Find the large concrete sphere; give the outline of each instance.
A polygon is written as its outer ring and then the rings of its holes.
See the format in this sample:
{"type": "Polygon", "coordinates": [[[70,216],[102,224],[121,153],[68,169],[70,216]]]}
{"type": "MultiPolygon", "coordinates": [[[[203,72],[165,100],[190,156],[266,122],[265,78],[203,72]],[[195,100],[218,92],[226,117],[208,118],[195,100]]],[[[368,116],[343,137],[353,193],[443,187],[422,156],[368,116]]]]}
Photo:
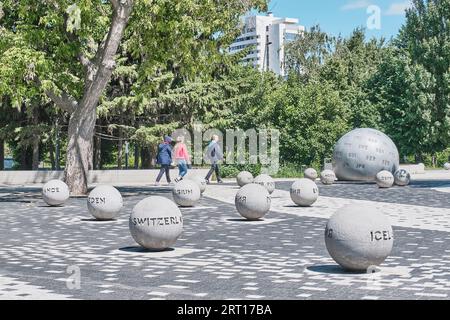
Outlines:
{"type": "Polygon", "coordinates": [[[90,193],[87,199],[87,204],[89,212],[98,220],[111,220],[117,218],[123,206],[123,201],[122,197],[120,193],[117,189],[112,186],[106,185],[100,185],[93,189],[90,193]]]}
{"type": "Polygon", "coordinates": [[[172,192],[175,203],[182,207],[190,207],[194,206],[199,201],[201,197],[201,193],[200,188],[197,183],[191,180],[185,179],[175,184],[172,192]]]}
{"type": "Polygon", "coordinates": [[[235,198],[235,205],[237,210],[241,215],[249,220],[257,220],[262,218],[269,212],[271,204],[271,199],[268,190],[262,186],[257,184],[247,184],[238,191],[235,198]]]}
{"type": "Polygon", "coordinates": [[[241,187],[245,186],[245,185],[253,183],[254,179],[253,174],[247,171],[241,171],[237,176],[236,181],[237,179],[237,184],[241,187]]]}
{"type": "Polygon", "coordinates": [[[403,169],[400,169],[396,171],[394,175],[394,181],[396,185],[401,186],[406,186],[410,184],[411,177],[409,172],[408,171],[403,169]]]}
{"type": "Polygon", "coordinates": [[[273,179],[273,178],[266,174],[261,174],[254,179],[253,183],[258,184],[266,188],[269,193],[270,194],[272,194],[274,192],[275,188],[275,182],[273,179]]]}
{"type": "Polygon", "coordinates": [[[392,250],[394,241],[392,228],[387,218],[380,212],[372,206],[359,206],[351,205],[341,209],[331,217],[327,224],[325,232],[325,241],[327,249],[331,257],[340,265],[346,269],[356,271],[365,271],[372,266],[378,266],[388,257],[392,250]]]}
{"type": "Polygon", "coordinates": [[[204,177],[199,176],[195,176],[193,177],[188,179],[193,181],[199,186],[201,194],[202,194],[206,191],[207,185],[207,183],[204,177]]]}
{"type": "Polygon", "coordinates": [[[183,220],[181,212],[175,203],[166,198],[157,196],[153,196],[140,201],[134,208],[129,219],[129,227],[131,235],[136,242],[143,247],[149,249],[159,250],[168,248],[174,244],[182,232],[183,226],[183,220]]]}
{"type": "Polygon", "coordinates": [[[336,177],[335,173],[331,170],[325,170],[321,172],[320,177],[322,184],[327,185],[331,185],[335,183],[336,177]]]}
{"type": "Polygon", "coordinates": [[[445,171],[446,170],[450,170],[450,163],[445,163],[444,166],[445,171]]]}
{"type": "Polygon", "coordinates": [[[375,180],[377,184],[380,188],[391,188],[394,184],[394,177],[392,173],[388,171],[384,170],[384,171],[379,172],[376,176],[375,180]]]}
{"type": "Polygon", "coordinates": [[[53,206],[61,206],[69,199],[70,195],[69,189],[67,185],[63,181],[59,180],[51,180],[44,185],[42,191],[43,199],[48,205],[53,206]]]}
{"type": "Polygon", "coordinates": [[[290,195],[292,200],[295,204],[299,206],[306,207],[310,206],[316,202],[318,198],[319,194],[319,190],[315,182],[309,179],[306,178],[295,181],[290,188],[290,195]]]}
{"type": "Polygon", "coordinates": [[[399,154],[397,148],[391,139],[386,135],[378,130],[365,128],[363,129],[356,129],[346,134],[338,141],[334,147],[333,162],[333,169],[338,179],[346,181],[374,181],[377,173],[384,170],[394,173],[399,167],[399,154]]]}
{"type": "Polygon", "coordinates": [[[304,171],[304,177],[313,181],[314,181],[318,178],[318,174],[316,170],[313,168],[309,168],[304,171]]]}

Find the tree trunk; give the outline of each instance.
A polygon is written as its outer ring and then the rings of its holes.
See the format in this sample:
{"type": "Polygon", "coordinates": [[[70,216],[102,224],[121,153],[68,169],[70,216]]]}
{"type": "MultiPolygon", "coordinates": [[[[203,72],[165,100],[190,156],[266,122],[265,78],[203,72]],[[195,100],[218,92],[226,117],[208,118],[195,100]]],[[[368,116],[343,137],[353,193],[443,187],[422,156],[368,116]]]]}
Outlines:
{"type": "Polygon", "coordinates": [[[39,168],[39,139],[35,139],[33,142],[32,149],[32,170],[38,170],[39,168]]]}
{"type": "MultiPolygon", "coordinates": [[[[123,153],[123,142],[124,141],[120,140],[118,142],[118,151],[117,166],[118,170],[120,170],[122,169],[123,153]]],[[[121,140],[122,136],[122,130],[119,129],[119,137],[121,140]]]]}
{"type": "Polygon", "coordinates": [[[70,110],[71,114],[68,131],[68,142],[66,166],[65,171],[65,180],[68,185],[72,195],[86,195],[88,188],[88,177],[89,171],[93,166],[93,138],[95,129],[96,117],[96,108],[99,100],[105,88],[110,81],[112,73],[115,67],[115,58],[131,13],[133,5],[133,0],[110,0],[113,7],[112,18],[108,34],[103,44],[99,46],[95,58],[91,61],[81,56],[80,61],[86,69],[85,85],[83,97],[79,103],[73,103],[73,101],[66,99],[62,99],[67,95],[56,96],[51,92],[47,93],[62,107],[66,106],[70,110]]]}
{"type": "Polygon", "coordinates": [[[150,149],[147,147],[142,147],[141,150],[141,168],[144,169],[150,169],[151,167],[151,162],[150,149]]]}
{"type": "Polygon", "coordinates": [[[20,169],[23,170],[30,170],[32,169],[32,165],[31,161],[30,161],[32,157],[32,153],[29,148],[22,147],[20,150],[20,156],[21,154],[20,161],[20,169]]]}
{"type": "Polygon", "coordinates": [[[101,168],[101,138],[97,136],[95,136],[94,139],[94,170],[100,170],[101,168]]]}
{"type": "Polygon", "coordinates": [[[5,169],[4,166],[4,150],[5,152],[4,144],[4,140],[0,140],[0,170],[4,170],[5,169]]]}
{"type": "Polygon", "coordinates": [[[81,105],[72,114],[69,121],[67,154],[65,172],[65,180],[69,187],[72,195],[85,195],[88,190],[88,176],[92,158],[92,144],[95,127],[96,117],[96,106],[97,102],[94,103],[81,105]]]}
{"type": "Polygon", "coordinates": [[[49,155],[51,166],[51,170],[56,170],[55,156],[54,153],[54,145],[52,141],[50,140],[48,144],[49,151],[49,155]]]}
{"type": "Polygon", "coordinates": [[[57,119],[56,128],[55,147],[55,169],[59,171],[60,169],[61,171],[60,162],[60,141],[59,128],[58,121],[57,119]]]}
{"type": "Polygon", "coordinates": [[[134,149],[134,169],[139,169],[140,152],[139,147],[137,144],[135,144],[134,149]]]}

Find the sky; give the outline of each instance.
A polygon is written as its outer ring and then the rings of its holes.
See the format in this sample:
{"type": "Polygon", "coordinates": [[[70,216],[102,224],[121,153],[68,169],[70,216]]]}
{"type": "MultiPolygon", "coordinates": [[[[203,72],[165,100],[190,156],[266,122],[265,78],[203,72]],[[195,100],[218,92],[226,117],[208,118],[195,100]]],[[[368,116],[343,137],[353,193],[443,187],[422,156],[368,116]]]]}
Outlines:
{"type": "Polygon", "coordinates": [[[396,36],[405,19],[404,10],[411,5],[409,0],[271,0],[269,10],[273,12],[275,16],[280,17],[299,18],[300,24],[309,28],[319,23],[323,31],[336,35],[341,34],[345,36],[349,35],[356,27],[361,26],[366,28],[368,37],[374,36],[378,38],[382,37],[389,38],[396,36]]]}

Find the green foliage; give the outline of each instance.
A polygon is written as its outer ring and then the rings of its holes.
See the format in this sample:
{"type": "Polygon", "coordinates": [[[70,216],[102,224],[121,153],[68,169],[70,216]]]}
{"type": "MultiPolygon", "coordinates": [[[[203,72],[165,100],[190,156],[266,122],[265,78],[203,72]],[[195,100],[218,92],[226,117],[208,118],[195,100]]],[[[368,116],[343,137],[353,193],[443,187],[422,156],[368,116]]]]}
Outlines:
{"type": "Polygon", "coordinates": [[[422,69],[421,74],[428,73],[427,78],[430,78],[425,89],[420,91],[427,95],[428,102],[427,111],[432,127],[428,132],[429,134],[428,151],[437,152],[446,149],[450,143],[450,0],[433,1],[423,0],[413,0],[413,6],[407,10],[406,17],[406,23],[402,28],[396,44],[400,48],[410,57],[413,65],[417,68],[422,69]]]}

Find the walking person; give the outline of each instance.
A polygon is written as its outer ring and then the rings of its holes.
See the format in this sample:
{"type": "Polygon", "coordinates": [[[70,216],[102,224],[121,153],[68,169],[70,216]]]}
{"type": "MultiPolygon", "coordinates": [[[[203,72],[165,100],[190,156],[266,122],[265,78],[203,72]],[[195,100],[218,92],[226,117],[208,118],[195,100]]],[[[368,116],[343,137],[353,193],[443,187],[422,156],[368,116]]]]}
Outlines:
{"type": "Polygon", "coordinates": [[[223,160],[223,153],[221,148],[218,142],[219,142],[219,136],[217,135],[213,135],[209,144],[207,148],[206,154],[206,158],[210,161],[211,165],[211,168],[208,173],[205,179],[208,185],[210,183],[210,179],[213,173],[215,172],[217,178],[217,182],[220,184],[223,183],[220,174],[219,162],[223,160]]]}
{"type": "Polygon", "coordinates": [[[174,148],[174,154],[175,162],[177,163],[179,171],[179,176],[175,179],[175,183],[181,181],[188,171],[188,164],[190,163],[191,159],[186,146],[184,142],[184,137],[180,135],[177,139],[177,142],[174,148]]]}
{"type": "Polygon", "coordinates": [[[157,163],[161,165],[161,168],[155,183],[156,186],[159,186],[160,182],[161,179],[165,172],[167,183],[169,184],[171,183],[170,174],[170,169],[172,161],[172,148],[171,144],[173,139],[169,136],[165,136],[163,142],[158,146],[157,163]]]}

